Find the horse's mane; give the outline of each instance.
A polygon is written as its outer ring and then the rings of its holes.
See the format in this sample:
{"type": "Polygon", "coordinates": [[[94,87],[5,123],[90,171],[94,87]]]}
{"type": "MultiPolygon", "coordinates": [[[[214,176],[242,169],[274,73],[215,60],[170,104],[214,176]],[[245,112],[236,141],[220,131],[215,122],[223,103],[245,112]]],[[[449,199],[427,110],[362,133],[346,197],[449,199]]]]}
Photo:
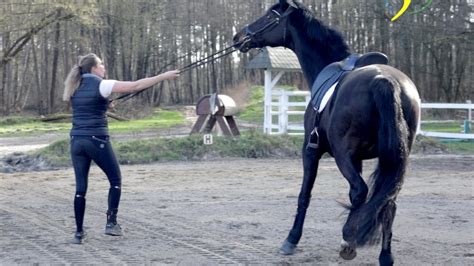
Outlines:
{"type": "Polygon", "coordinates": [[[332,57],[338,60],[341,60],[346,57],[350,54],[350,49],[342,36],[342,34],[336,30],[326,25],[321,21],[316,18],[312,12],[299,2],[294,2],[299,8],[294,12],[299,14],[294,16],[293,17],[293,22],[297,24],[296,26],[300,28],[306,29],[307,36],[312,43],[314,43],[330,53],[331,57],[332,57]]]}

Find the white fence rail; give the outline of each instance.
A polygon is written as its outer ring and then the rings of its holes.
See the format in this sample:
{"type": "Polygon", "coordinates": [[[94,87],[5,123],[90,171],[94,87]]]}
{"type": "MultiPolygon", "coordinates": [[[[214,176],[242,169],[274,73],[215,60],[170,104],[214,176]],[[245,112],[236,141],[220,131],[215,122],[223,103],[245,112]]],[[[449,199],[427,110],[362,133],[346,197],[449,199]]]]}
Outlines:
{"type": "Polygon", "coordinates": [[[303,119],[305,111],[305,108],[309,103],[312,97],[308,91],[298,91],[274,90],[271,95],[272,100],[265,108],[265,116],[270,118],[264,124],[264,132],[268,134],[293,134],[300,135],[304,133],[303,119]],[[288,117],[296,117],[301,117],[300,121],[294,122],[288,117]],[[297,98],[301,101],[292,101],[297,98]],[[304,101],[300,100],[304,97],[304,101]]]}
{"type": "MultiPolygon", "coordinates": [[[[464,122],[464,132],[468,128],[470,128],[470,124],[473,122],[472,117],[472,112],[474,108],[474,104],[469,100],[464,104],[460,103],[422,103],[421,106],[422,109],[450,109],[467,110],[467,116],[464,122]]],[[[460,139],[467,139],[474,140],[474,134],[469,132],[459,133],[449,133],[441,132],[427,131],[419,130],[418,134],[426,136],[439,138],[460,139]]],[[[421,123],[425,122],[422,119],[421,123]]]]}
{"type": "MultiPolygon", "coordinates": [[[[283,134],[300,135],[304,133],[303,121],[304,109],[310,101],[311,97],[310,92],[306,91],[296,91],[274,90],[271,95],[272,100],[267,102],[265,108],[265,117],[269,118],[264,123],[264,132],[268,134],[283,134]],[[296,119],[289,119],[289,117],[296,117],[294,116],[302,118],[299,121],[293,121],[296,119]],[[296,97],[300,101],[291,101],[296,97]],[[304,97],[304,101],[300,100],[304,97]]],[[[448,103],[421,103],[421,109],[454,109],[467,110],[466,123],[472,123],[472,112],[474,109],[474,105],[468,100],[466,104],[456,103],[452,104],[448,103]]],[[[417,133],[426,136],[441,138],[474,139],[474,134],[470,133],[450,133],[426,131],[421,130],[417,133]]]]}

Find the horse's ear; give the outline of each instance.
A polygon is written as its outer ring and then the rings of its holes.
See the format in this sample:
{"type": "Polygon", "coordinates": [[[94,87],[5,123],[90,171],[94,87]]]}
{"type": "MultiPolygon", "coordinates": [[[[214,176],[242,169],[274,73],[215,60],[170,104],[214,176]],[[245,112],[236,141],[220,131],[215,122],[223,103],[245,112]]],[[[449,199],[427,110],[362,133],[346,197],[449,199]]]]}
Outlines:
{"type": "Polygon", "coordinates": [[[288,0],[286,1],[287,3],[288,4],[292,7],[296,9],[298,8],[298,7],[294,1],[295,0],[288,0]]]}
{"type": "Polygon", "coordinates": [[[279,3],[281,7],[286,7],[286,5],[288,5],[296,9],[298,8],[298,7],[294,1],[295,0],[280,0],[279,3]]]}

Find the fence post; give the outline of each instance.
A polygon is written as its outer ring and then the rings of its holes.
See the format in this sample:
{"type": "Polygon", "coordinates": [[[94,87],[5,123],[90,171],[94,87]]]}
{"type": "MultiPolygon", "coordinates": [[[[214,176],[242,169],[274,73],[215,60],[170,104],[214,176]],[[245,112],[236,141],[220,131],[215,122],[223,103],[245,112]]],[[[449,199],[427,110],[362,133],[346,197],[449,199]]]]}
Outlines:
{"type": "Polygon", "coordinates": [[[311,100],[311,94],[307,94],[305,97],[306,109],[309,104],[311,100]]]}
{"type": "Polygon", "coordinates": [[[288,112],[287,114],[288,108],[288,92],[282,89],[281,94],[279,100],[279,106],[278,110],[279,114],[279,128],[278,132],[279,134],[283,134],[287,133],[288,129],[288,112]]]}
{"type": "MultiPolygon", "coordinates": [[[[472,108],[470,107],[468,107],[468,121],[471,122],[472,122],[472,108]]],[[[468,104],[472,104],[472,101],[471,100],[467,100],[466,103],[468,104]]]]}
{"type": "Polygon", "coordinates": [[[264,128],[263,130],[264,134],[271,134],[272,130],[271,126],[272,124],[272,117],[271,113],[272,109],[271,102],[272,104],[272,74],[270,70],[265,70],[265,74],[264,101],[264,128]]]}
{"type": "MultiPolygon", "coordinates": [[[[469,133],[471,132],[471,128],[472,114],[472,110],[470,106],[469,106],[467,110],[468,112],[468,116],[467,120],[464,121],[464,133],[468,134],[469,133]]],[[[466,103],[470,105],[472,103],[471,100],[467,100],[466,103]]]]}
{"type": "Polygon", "coordinates": [[[279,134],[283,131],[282,124],[282,114],[283,106],[282,108],[283,96],[283,90],[278,90],[278,98],[277,119],[278,129],[277,133],[279,134]]]}

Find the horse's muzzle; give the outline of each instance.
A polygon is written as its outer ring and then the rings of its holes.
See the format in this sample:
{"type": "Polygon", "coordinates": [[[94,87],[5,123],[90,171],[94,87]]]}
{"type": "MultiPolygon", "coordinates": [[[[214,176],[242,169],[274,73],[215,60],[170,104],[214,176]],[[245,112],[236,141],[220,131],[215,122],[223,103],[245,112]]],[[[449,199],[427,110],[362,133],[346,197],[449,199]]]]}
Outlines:
{"type": "Polygon", "coordinates": [[[251,36],[244,30],[243,30],[239,32],[233,37],[234,47],[240,51],[244,53],[248,52],[249,50],[253,48],[251,45],[251,36]]]}

